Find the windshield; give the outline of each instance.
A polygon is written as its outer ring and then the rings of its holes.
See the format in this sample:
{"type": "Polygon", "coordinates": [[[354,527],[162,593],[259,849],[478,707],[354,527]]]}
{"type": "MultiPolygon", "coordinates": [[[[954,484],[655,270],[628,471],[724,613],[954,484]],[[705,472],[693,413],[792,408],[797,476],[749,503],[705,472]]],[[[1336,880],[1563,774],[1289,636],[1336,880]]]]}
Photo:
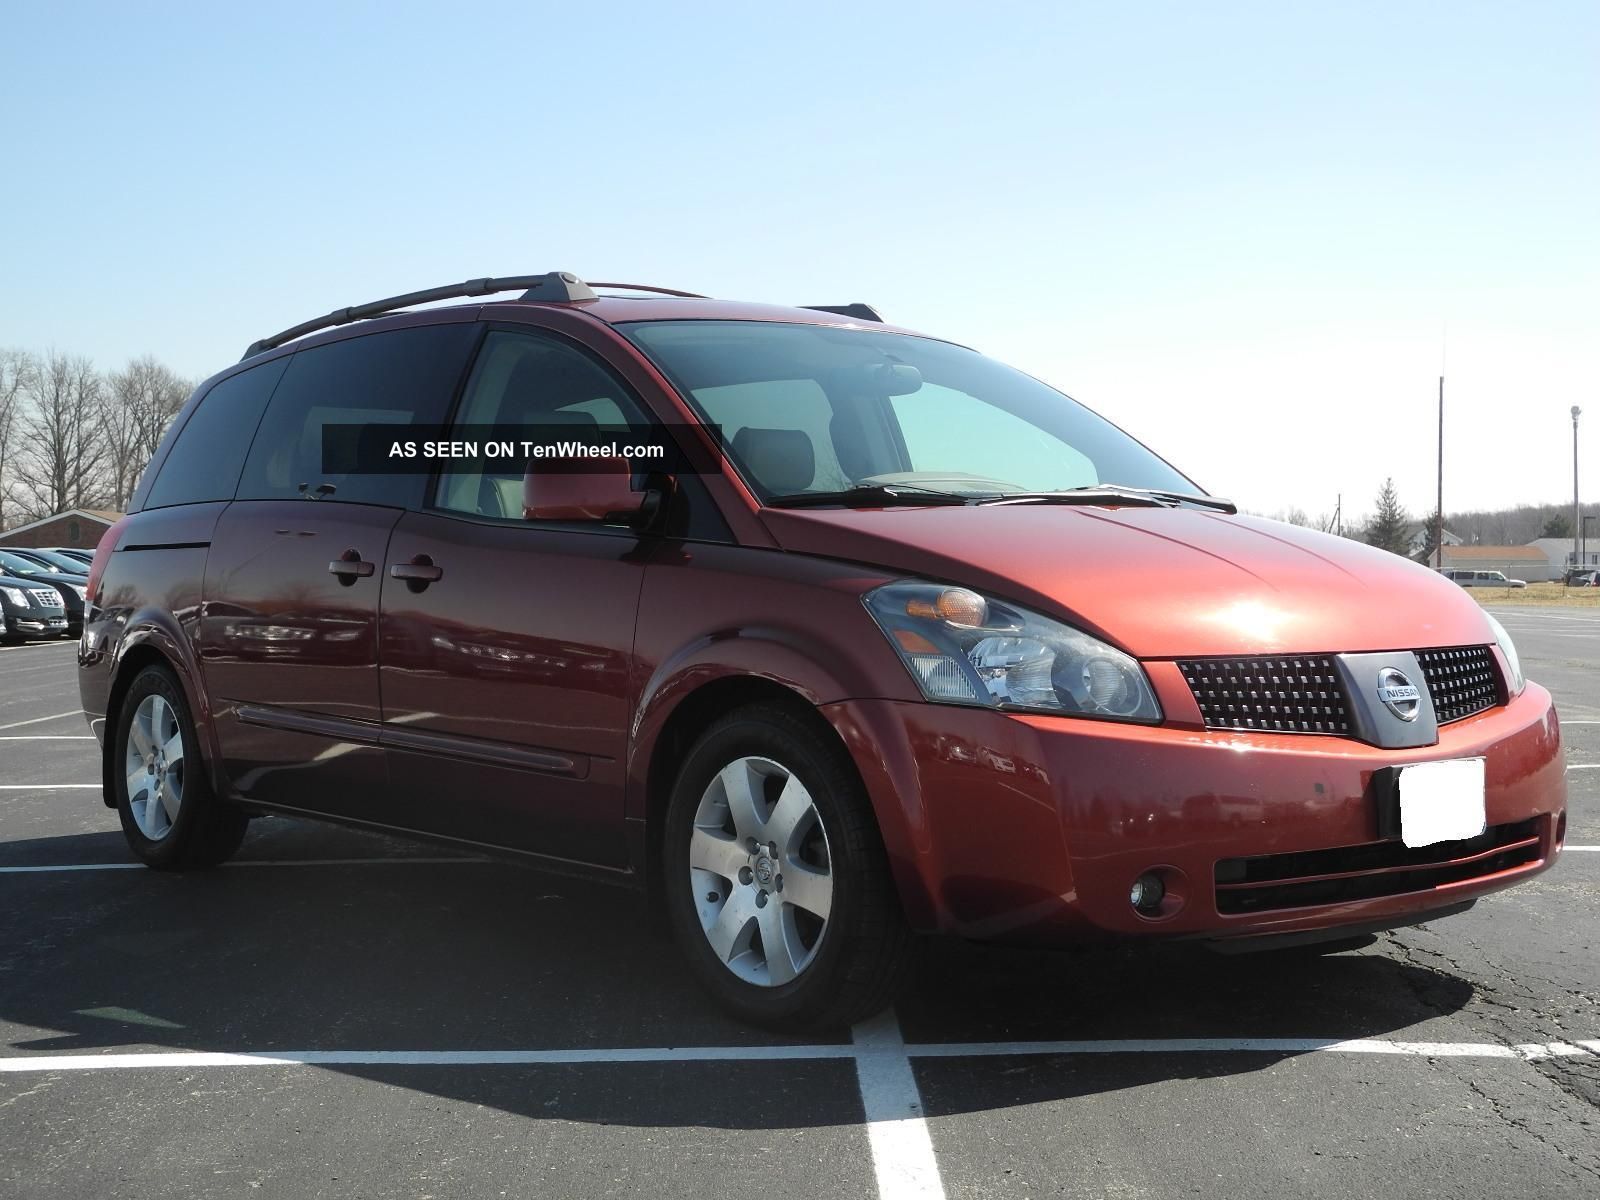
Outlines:
{"type": "Polygon", "coordinates": [[[36,550],[30,549],[28,557],[34,558],[42,561],[48,569],[58,572],[81,574],[86,570],[86,565],[78,561],[61,554],[46,550],[36,550]]]}
{"type": "Polygon", "coordinates": [[[762,500],[883,485],[977,496],[1059,491],[1105,484],[1185,492],[1198,491],[1191,481],[1131,437],[1063,394],[1023,374],[965,348],[922,337],[867,329],[779,323],[699,320],[631,323],[621,326],[710,423],[719,424],[730,459],[762,500]]]}
{"type": "Polygon", "coordinates": [[[60,573],[57,568],[23,556],[5,552],[0,552],[0,568],[12,574],[47,573],[60,573]]]}

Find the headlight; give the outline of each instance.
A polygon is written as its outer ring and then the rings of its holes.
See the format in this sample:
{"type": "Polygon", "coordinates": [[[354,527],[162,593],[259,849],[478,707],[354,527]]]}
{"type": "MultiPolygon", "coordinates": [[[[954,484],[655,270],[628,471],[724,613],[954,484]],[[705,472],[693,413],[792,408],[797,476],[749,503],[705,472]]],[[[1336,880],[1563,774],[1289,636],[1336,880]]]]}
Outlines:
{"type": "Polygon", "coordinates": [[[1492,614],[1485,612],[1494,634],[1498,646],[1505,658],[1510,671],[1510,677],[1508,681],[1509,697],[1515,697],[1521,693],[1525,685],[1525,680],[1520,664],[1519,655],[1509,634],[1503,626],[1492,614]]]}
{"type": "Polygon", "coordinates": [[[24,590],[10,587],[0,588],[13,605],[23,608],[28,608],[30,603],[24,590]]]}
{"type": "Polygon", "coordinates": [[[927,700],[1150,723],[1161,721],[1161,712],[1141,666],[1124,652],[1063,623],[965,589],[904,580],[883,586],[863,597],[869,611],[891,641],[927,700]]]}

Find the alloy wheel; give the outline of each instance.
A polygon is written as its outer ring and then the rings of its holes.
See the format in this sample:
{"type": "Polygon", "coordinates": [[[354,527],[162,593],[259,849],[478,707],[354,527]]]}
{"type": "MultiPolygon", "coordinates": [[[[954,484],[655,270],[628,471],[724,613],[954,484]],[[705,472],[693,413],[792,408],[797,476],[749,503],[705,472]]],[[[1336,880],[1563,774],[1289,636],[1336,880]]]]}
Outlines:
{"type": "Polygon", "coordinates": [[[150,694],[145,697],[135,710],[129,727],[124,765],[129,808],[140,833],[150,841],[160,841],[169,834],[181,810],[185,772],[185,751],[181,729],[175,709],[161,694],[150,694]]]}
{"type": "Polygon", "coordinates": [[[810,793],[792,770],[769,758],[746,756],[727,764],[710,781],[699,803],[694,820],[688,857],[689,879],[701,928],[716,957],[737,977],[756,986],[775,987],[792,982],[814,962],[827,930],[833,899],[832,863],[826,830],[810,793]]]}

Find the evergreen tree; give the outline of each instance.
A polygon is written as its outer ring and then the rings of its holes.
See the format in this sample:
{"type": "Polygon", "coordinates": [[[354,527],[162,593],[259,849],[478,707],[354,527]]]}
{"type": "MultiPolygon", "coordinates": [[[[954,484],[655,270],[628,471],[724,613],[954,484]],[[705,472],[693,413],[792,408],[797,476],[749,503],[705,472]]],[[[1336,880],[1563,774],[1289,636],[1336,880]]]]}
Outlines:
{"type": "Polygon", "coordinates": [[[1553,538],[1568,539],[1573,536],[1572,522],[1565,513],[1558,512],[1549,517],[1544,523],[1540,536],[1544,538],[1553,538]]]}
{"type": "Polygon", "coordinates": [[[1436,511],[1426,519],[1422,532],[1424,548],[1416,557],[1416,561],[1429,565],[1434,565],[1436,552],[1438,548],[1439,532],[1442,523],[1436,511]]]}
{"type": "Polygon", "coordinates": [[[1408,553],[1408,531],[1409,521],[1406,511],[1400,503],[1392,477],[1386,480],[1378,496],[1376,512],[1366,528],[1366,540],[1368,544],[1404,556],[1408,553]]]}

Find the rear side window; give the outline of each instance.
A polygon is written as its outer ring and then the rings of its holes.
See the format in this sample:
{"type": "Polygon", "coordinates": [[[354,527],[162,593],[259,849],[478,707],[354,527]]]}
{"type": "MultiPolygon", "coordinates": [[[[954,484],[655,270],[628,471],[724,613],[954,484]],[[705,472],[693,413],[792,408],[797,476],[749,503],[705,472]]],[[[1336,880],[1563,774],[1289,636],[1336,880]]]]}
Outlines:
{"type": "Polygon", "coordinates": [[[285,357],[234,375],[211,387],[177,435],[145,502],[146,509],[231,499],[238,484],[247,449],[264,410],[289,361],[285,357]]]}
{"type": "Polygon", "coordinates": [[[246,460],[237,495],[239,499],[297,499],[303,488],[333,485],[328,500],[405,507],[418,506],[426,480],[425,475],[325,475],[322,470],[322,428],[330,424],[442,424],[479,328],[469,322],[388,330],[295,353],[269,405],[246,460]]]}

